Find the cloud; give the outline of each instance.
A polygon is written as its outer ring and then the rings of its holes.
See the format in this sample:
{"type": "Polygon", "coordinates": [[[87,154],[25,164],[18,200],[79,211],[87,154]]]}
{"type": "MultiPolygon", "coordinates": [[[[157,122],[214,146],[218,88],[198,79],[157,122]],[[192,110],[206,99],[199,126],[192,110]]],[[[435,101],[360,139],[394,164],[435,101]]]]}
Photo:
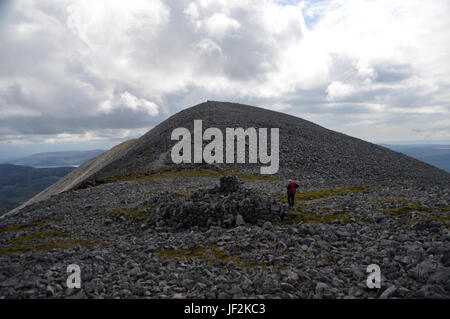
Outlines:
{"type": "Polygon", "coordinates": [[[223,38],[225,35],[238,30],[241,26],[239,22],[234,19],[229,17],[222,13],[216,13],[207,19],[205,23],[206,29],[208,34],[215,38],[223,38]]]}
{"type": "Polygon", "coordinates": [[[333,82],[328,86],[326,90],[327,94],[327,99],[333,101],[335,101],[352,95],[356,92],[356,88],[351,85],[338,81],[334,81],[336,82],[333,82]]]}
{"type": "Polygon", "coordinates": [[[100,108],[105,112],[109,114],[112,110],[123,107],[128,108],[134,111],[139,111],[146,112],[150,116],[157,116],[159,113],[159,107],[154,103],[145,99],[141,99],[131,94],[127,91],[126,91],[118,96],[113,97],[113,101],[109,100],[104,101],[100,104],[100,108]]]}
{"type": "Polygon", "coordinates": [[[449,130],[444,124],[436,128],[434,121],[449,117],[450,111],[450,19],[450,3],[444,0],[427,1],[347,0],[302,1],[238,0],[218,1],[196,0],[153,1],[85,0],[19,0],[1,2],[0,33],[0,141],[32,141],[83,140],[123,138],[141,133],[182,108],[212,99],[254,104],[300,116],[339,131],[374,141],[390,139],[416,140],[425,137],[443,139],[449,136],[449,130]]]}

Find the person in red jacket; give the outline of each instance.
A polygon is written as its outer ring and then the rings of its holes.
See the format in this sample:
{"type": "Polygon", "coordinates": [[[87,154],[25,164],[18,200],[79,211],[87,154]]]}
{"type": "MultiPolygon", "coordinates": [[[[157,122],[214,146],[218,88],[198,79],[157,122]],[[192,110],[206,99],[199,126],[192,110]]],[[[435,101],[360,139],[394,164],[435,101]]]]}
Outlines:
{"type": "Polygon", "coordinates": [[[287,187],[287,192],[288,202],[290,207],[294,207],[294,204],[296,189],[300,186],[291,180],[289,180],[287,187]]]}

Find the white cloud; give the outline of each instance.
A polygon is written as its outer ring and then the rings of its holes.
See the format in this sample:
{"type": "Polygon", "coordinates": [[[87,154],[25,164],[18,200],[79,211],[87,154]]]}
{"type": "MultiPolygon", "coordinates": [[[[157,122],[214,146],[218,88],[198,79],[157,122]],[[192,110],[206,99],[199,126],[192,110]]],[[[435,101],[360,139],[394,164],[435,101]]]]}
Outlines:
{"type": "Polygon", "coordinates": [[[195,49],[199,51],[201,53],[199,54],[213,55],[218,54],[219,56],[222,52],[222,51],[221,47],[215,42],[210,39],[202,39],[195,45],[195,49]]]}
{"type": "Polygon", "coordinates": [[[144,99],[140,99],[134,96],[128,92],[126,92],[120,95],[121,102],[125,105],[124,106],[129,108],[133,110],[142,110],[146,112],[151,116],[155,116],[158,115],[159,111],[158,112],[158,107],[155,103],[148,101],[144,99]]]}
{"type": "Polygon", "coordinates": [[[189,6],[184,9],[183,12],[185,14],[188,16],[192,23],[197,23],[197,19],[199,18],[199,13],[197,5],[195,2],[193,2],[189,4],[189,6]]]}
{"type": "Polygon", "coordinates": [[[349,84],[343,83],[338,81],[334,81],[336,82],[332,82],[327,88],[326,91],[327,95],[327,99],[334,101],[339,100],[343,98],[348,97],[352,95],[356,92],[356,88],[349,84]]]}
{"type": "Polygon", "coordinates": [[[238,30],[241,26],[239,22],[234,19],[227,16],[221,13],[214,14],[206,20],[205,25],[208,33],[213,37],[218,38],[222,38],[228,33],[238,30]]]}
{"type": "Polygon", "coordinates": [[[159,109],[158,105],[148,100],[139,98],[133,95],[126,91],[125,92],[120,94],[121,95],[114,96],[110,99],[103,101],[100,105],[100,109],[104,112],[109,113],[116,109],[125,107],[134,111],[141,111],[146,113],[150,116],[157,116],[159,113],[159,109]]]}
{"type": "MultiPolygon", "coordinates": [[[[385,140],[387,131],[407,139],[417,139],[423,130],[432,129],[436,118],[449,117],[450,59],[450,2],[443,0],[426,1],[412,0],[387,1],[349,0],[308,1],[286,5],[279,1],[261,0],[231,0],[227,1],[187,0],[162,1],[52,0],[31,1],[16,0],[2,17],[0,32],[0,107],[2,123],[1,135],[25,136],[35,134],[70,134],[88,138],[88,132],[97,130],[98,122],[105,126],[100,129],[123,130],[153,126],[167,114],[207,99],[230,100],[265,106],[303,115],[329,127],[367,139],[367,125],[371,127],[371,139],[385,140]]],[[[447,137],[449,130],[433,130],[434,138],[447,137]]]]}

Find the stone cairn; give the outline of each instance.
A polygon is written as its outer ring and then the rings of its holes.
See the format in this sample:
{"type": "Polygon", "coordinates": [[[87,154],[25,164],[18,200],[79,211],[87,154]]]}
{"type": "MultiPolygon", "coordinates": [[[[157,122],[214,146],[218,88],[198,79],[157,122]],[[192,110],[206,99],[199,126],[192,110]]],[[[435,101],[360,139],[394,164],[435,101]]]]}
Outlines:
{"type": "Polygon", "coordinates": [[[147,222],[147,227],[154,226],[165,226],[175,228],[179,230],[187,230],[195,227],[201,229],[207,229],[213,226],[225,228],[230,228],[247,224],[254,225],[263,225],[266,221],[275,222],[279,222],[284,214],[285,210],[284,205],[277,200],[271,197],[256,193],[252,190],[245,188],[241,180],[234,176],[224,176],[220,178],[220,184],[214,188],[206,189],[200,189],[192,193],[189,198],[180,198],[172,193],[165,193],[158,197],[148,204],[155,208],[147,222]]]}

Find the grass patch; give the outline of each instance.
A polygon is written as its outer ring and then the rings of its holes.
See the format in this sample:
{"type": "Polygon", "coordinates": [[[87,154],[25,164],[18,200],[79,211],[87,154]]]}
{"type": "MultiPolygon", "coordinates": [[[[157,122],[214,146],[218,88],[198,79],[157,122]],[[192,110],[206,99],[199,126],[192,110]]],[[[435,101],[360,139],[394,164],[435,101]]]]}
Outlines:
{"type": "Polygon", "coordinates": [[[8,225],[1,229],[0,230],[0,235],[1,233],[10,232],[18,232],[27,230],[33,228],[40,228],[45,226],[51,223],[58,222],[56,221],[40,221],[38,222],[31,222],[27,224],[8,225]]]}
{"type": "MultiPolygon", "coordinates": [[[[297,192],[295,195],[295,201],[306,201],[320,199],[337,196],[342,195],[346,195],[351,193],[355,194],[359,192],[364,191],[370,190],[370,188],[361,186],[354,187],[350,187],[341,189],[332,189],[312,192],[302,193],[297,192]]],[[[270,196],[279,200],[284,203],[288,203],[286,192],[281,194],[274,194],[270,195],[270,196]]],[[[306,206],[300,204],[295,206],[299,209],[306,209],[306,206]]]]}
{"type": "MultiPolygon", "coordinates": [[[[68,232],[57,230],[50,230],[52,231],[42,232],[38,231],[27,234],[26,235],[9,241],[6,246],[0,247],[0,255],[9,255],[22,254],[36,252],[45,252],[53,250],[53,249],[62,250],[73,248],[80,246],[84,248],[102,243],[102,239],[91,239],[87,240],[77,239],[66,239],[72,235],[68,232]]],[[[31,228],[36,228],[44,226],[56,221],[44,221],[40,222],[36,222],[20,225],[11,225],[4,228],[1,232],[17,232],[27,230],[31,228]]]]}
{"type": "Polygon", "coordinates": [[[168,249],[161,251],[157,255],[164,259],[171,259],[180,258],[190,260],[196,259],[204,261],[211,265],[226,265],[232,263],[236,268],[245,269],[257,269],[259,268],[264,270],[267,266],[266,264],[262,263],[263,264],[254,263],[247,261],[243,259],[237,255],[231,255],[223,251],[226,249],[226,246],[222,246],[222,251],[220,247],[216,246],[200,247],[196,246],[188,249],[168,249]]]}
{"type": "Polygon", "coordinates": [[[281,180],[281,178],[269,175],[255,175],[239,173],[237,174],[231,174],[229,175],[233,175],[241,179],[249,181],[264,180],[281,180]]]}
{"type": "Polygon", "coordinates": [[[350,221],[350,217],[349,213],[335,213],[313,214],[309,214],[302,212],[294,211],[290,211],[286,213],[284,221],[281,223],[286,225],[297,224],[301,222],[306,223],[323,223],[328,224],[339,221],[346,224],[350,221]]]}
{"type": "Polygon", "coordinates": [[[400,203],[407,203],[408,201],[407,199],[403,198],[381,198],[373,201],[371,202],[378,204],[383,204],[400,203]]]}
{"type": "MultiPolygon", "coordinates": [[[[389,214],[396,217],[402,215],[407,214],[411,212],[416,211],[425,213],[429,213],[435,211],[445,212],[449,212],[450,210],[450,206],[444,207],[439,207],[427,208],[420,205],[406,205],[408,206],[395,207],[397,208],[381,209],[377,210],[377,212],[388,214],[389,214]]],[[[444,218],[446,217],[442,216],[440,216],[444,218]]]]}
{"type": "Polygon", "coordinates": [[[158,252],[157,256],[162,257],[167,259],[184,258],[185,258],[189,260],[203,256],[205,254],[206,248],[204,247],[191,247],[193,248],[185,249],[168,249],[158,252]]]}
{"type": "Polygon", "coordinates": [[[116,174],[102,178],[96,181],[99,184],[110,183],[122,181],[138,181],[151,179],[174,178],[199,178],[203,177],[208,178],[219,178],[222,176],[232,175],[244,180],[254,181],[255,180],[280,180],[280,178],[268,175],[255,175],[239,173],[235,168],[211,170],[201,169],[188,169],[178,170],[176,166],[168,166],[147,172],[132,172],[126,175],[120,174],[116,174]]]}
{"type": "Polygon", "coordinates": [[[433,214],[429,217],[432,219],[439,222],[444,223],[450,223],[450,216],[446,216],[434,214],[433,214]]]}
{"type": "Polygon", "coordinates": [[[340,195],[344,195],[351,194],[349,193],[355,194],[362,191],[366,191],[370,189],[367,187],[358,186],[356,187],[351,187],[340,189],[332,189],[320,191],[304,193],[296,193],[295,198],[296,200],[305,201],[326,198],[340,195]]]}
{"type": "Polygon", "coordinates": [[[37,252],[47,252],[55,249],[60,250],[64,250],[74,248],[78,246],[84,248],[101,244],[103,242],[99,239],[95,239],[85,240],[77,239],[79,240],[60,240],[48,242],[28,243],[20,245],[15,245],[0,247],[0,255],[10,255],[30,253],[37,252]]]}
{"type": "Polygon", "coordinates": [[[121,174],[116,174],[112,175],[102,178],[97,181],[100,184],[110,183],[124,181],[140,181],[152,179],[170,178],[183,177],[220,177],[217,172],[208,170],[194,170],[190,169],[177,171],[175,166],[169,166],[160,169],[149,171],[151,172],[139,172],[135,171],[125,175],[121,174]]]}
{"type": "Polygon", "coordinates": [[[125,146],[129,146],[128,145],[133,143],[138,139],[131,139],[129,140],[124,142],[119,145],[125,146]]]}
{"type": "Polygon", "coordinates": [[[150,214],[145,208],[141,209],[132,210],[124,209],[112,209],[114,210],[108,212],[104,212],[103,214],[109,216],[113,216],[117,215],[122,214],[129,217],[134,217],[140,219],[147,218],[151,215],[150,214]]]}
{"type": "Polygon", "coordinates": [[[28,234],[25,236],[14,239],[8,242],[8,244],[23,244],[32,241],[39,241],[48,239],[63,238],[70,237],[71,233],[57,230],[52,230],[54,231],[44,232],[35,232],[28,234]]]}

